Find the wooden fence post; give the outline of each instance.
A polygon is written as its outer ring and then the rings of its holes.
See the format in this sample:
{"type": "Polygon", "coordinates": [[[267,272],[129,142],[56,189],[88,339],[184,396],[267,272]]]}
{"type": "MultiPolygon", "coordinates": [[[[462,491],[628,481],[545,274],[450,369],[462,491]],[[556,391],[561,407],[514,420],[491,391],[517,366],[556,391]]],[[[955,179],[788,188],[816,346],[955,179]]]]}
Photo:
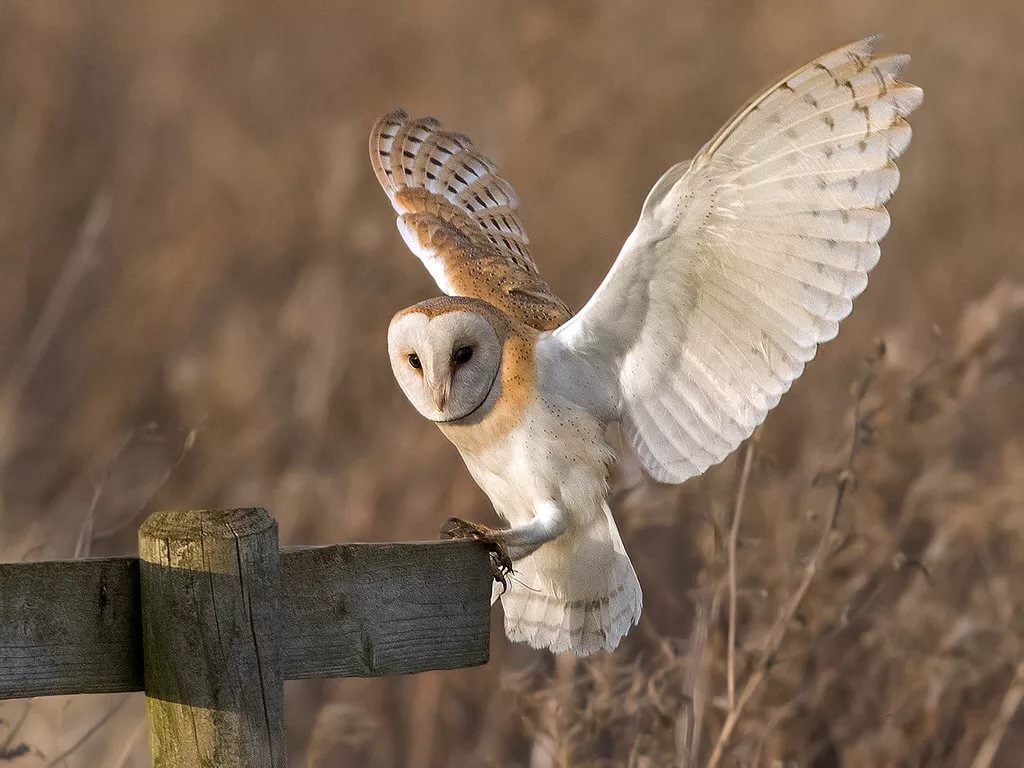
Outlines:
{"type": "Polygon", "coordinates": [[[280,587],[277,523],[262,509],[159,512],[147,518],[139,533],[144,679],[153,759],[155,768],[281,768],[286,765],[283,707],[283,686],[278,637],[280,587]]]}

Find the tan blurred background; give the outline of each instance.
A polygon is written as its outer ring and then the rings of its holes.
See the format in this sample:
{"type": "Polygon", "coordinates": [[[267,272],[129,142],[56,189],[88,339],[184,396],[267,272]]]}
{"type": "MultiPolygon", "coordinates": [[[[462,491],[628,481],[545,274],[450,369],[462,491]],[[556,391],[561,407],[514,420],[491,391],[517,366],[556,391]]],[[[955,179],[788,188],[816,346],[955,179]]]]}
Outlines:
{"type": "MultiPolygon", "coordinates": [[[[138,521],[155,508],[264,505],[277,515],[284,544],[433,538],[445,517],[490,515],[453,448],[405,402],[390,375],[384,335],[393,312],[438,292],[402,242],[366,159],[365,136],[377,115],[398,105],[471,135],[518,189],[537,262],[554,288],[575,308],[594,290],[630,229],[649,186],[668,165],[689,157],[740,104],[779,75],[840,44],[880,30],[884,49],[913,54],[907,76],[925,90],[880,266],[837,341],[826,346],[762,430],[752,482],[739,641],[755,647],[794,574],[778,571],[781,532],[809,530],[803,492],[848,440],[850,387],[878,338],[888,342],[887,398],[942,370],[926,432],[892,417],[873,454],[883,466],[847,504],[864,547],[836,577],[857,595],[902,549],[874,561],[894,527],[914,540],[935,584],[915,581],[891,597],[890,632],[870,623],[843,640],[854,662],[828,671],[807,663],[843,625],[839,589],[823,590],[801,621],[800,665],[767,681],[733,740],[736,765],[971,765],[988,739],[998,736],[994,764],[1011,759],[1016,720],[992,732],[1014,669],[1024,597],[1024,523],[1016,516],[1022,475],[1019,341],[990,342],[1017,301],[1008,285],[1024,279],[1022,204],[1024,197],[1024,5],[1014,2],[519,2],[515,3],[142,0],[126,4],[3,0],[0,23],[0,560],[133,553],[138,521]],[[940,529],[931,503],[919,528],[907,506],[908,489],[935,468],[964,481],[939,496],[984,521],[960,551],[960,528],[926,559],[940,529]],[[947,634],[984,625],[991,632],[984,669],[947,634]],[[937,606],[933,625],[918,617],[900,623],[898,601],[937,606]],[[972,333],[990,344],[977,371],[968,365],[972,333]],[[1002,282],[1005,290],[970,317],[963,312],[1002,282]],[[855,685],[871,668],[874,701],[855,685]],[[1001,597],[992,609],[965,584],[1001,597]],[[904,636],[885,653],[865,642],[904,636]]],[[[645,589],[646,617],[616,656],[579,664],[508,646],[495,623],[492,663],[485,668],[383,681],[352,680],[288,684],[288,726],[293,765],[411,766],[668,765],[687,677],[694,602],[721,569],[720,548],[698,546],[729,512],[737,471],[736,458],[680,491],[644,483],[624,494],[618,513],[645,589]]],[[[0,744],[30,746],[12,765],[46,765],[70,748],[67,766],[148,764],[139,696],[65,699],[0,704],[0,744]]],[[[704,755],[721,725],[721,617],[717,616],[702,666],[704,755]]]]}

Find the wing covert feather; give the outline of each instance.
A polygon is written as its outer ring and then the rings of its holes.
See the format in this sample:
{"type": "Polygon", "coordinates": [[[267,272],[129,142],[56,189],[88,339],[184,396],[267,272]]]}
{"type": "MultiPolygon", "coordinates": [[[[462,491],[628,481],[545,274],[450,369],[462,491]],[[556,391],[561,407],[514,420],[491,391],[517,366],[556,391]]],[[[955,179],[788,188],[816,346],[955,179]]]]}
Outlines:
{"type": "Polygon", "coordinates": [[[681,482],[725,458],[760,424],[813,357],[819,343],[833,338],[879,258],[879,242],[890,226],[885,204],[900,183],[895,161],[909,144],[912,132],[905,118],[921,103],[922,90],[898,79],[908,56],[873,56],[874,37],[836,49],[794,72],[744,106],[689,163],[672,167],[648,194],[638,223],[600,287],[579,314],[543,339],[542,344],[569,350],[616,378],[620,420],[645,469],[658,481],[681,482]]]}
{"type": "Polygon", "coordinates": [[[496,165],[477,151],[467,136],[445,131],[435,118],[410,119],[406,113],[398,109],[381,117],[371,131],[369,143],[370,162],[380,183],[398,214],[397,226],[408,247],[416,254],[445,294],[481,298],[523,322],[541,330],[551,330],[569,318],[570,311],[541,278],[529,250],[529,240],[518,214],[518,199],[512,186],[497,174],[496,165]]]}

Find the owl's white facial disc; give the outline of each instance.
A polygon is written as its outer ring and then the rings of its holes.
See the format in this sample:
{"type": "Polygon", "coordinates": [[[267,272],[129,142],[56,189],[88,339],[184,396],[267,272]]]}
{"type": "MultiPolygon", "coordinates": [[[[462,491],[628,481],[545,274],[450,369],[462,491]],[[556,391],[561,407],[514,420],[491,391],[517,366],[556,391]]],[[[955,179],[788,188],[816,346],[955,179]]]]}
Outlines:
{"type": "Polygon", "coordinates": [[[501,361],[501,344],[491,323],[482,315],[469,310],[454,310],[431,317],[421,312],[407,312],[393,319],[388,334],[389,356],[394,374],[404,393],[421,415],[434,422],[452,421],[465,417],[480,407],[487,398],[496,380],[501,361]]]}

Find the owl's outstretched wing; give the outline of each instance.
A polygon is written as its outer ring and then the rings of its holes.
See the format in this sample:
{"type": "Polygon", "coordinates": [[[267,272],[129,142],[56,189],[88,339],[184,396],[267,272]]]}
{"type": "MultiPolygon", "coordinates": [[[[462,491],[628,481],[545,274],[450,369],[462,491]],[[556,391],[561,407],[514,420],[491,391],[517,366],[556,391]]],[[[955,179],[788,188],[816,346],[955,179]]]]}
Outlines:
{"type": "Polygon", "coordinates": [[[420,258],[442,291],[449,295],[481,298],[538,330],[550,330],[565,322],[571,313],[543,281],[530,254],[526,232],[518,216],[518,200],[513,187],[496,173],[496,166],[476,150],[466,136],[445,131],[434,118],[411,119],[404,111],[398,110],[380,117],[370,134],[369,149],[371,162],[379,181],[398,214],[398,228],[409,248],[420,258]]]}
{"type": "Polygon", "coordinates": [[[818,344],[834,337],[880,256],[879,242],[890,227],[885,204],[896,188],[900,177],[894,161],[909,145],[912,130],[904,118],[921,103],[923,91],[898,79],[909,56],[873,56],[874,37],[832,51],[790,75],[746,105],[691,161],[671,168],[649,193],[638,222],[601,286],[577,316],[541,340],[553,355],[577,354],[615,378],[620,419],[645,469],[660,482],[681,482],[722,460],[753,432],[814,355],[818,344]]]}

